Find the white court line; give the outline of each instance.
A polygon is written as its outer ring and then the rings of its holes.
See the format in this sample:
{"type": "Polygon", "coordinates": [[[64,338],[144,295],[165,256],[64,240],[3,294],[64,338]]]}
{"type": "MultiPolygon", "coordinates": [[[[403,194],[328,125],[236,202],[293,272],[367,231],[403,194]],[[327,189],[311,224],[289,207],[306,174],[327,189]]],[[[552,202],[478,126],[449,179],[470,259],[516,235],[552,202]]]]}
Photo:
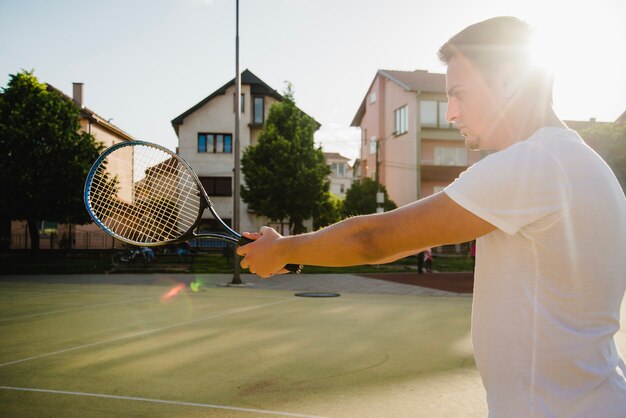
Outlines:
{"type": "Polygon", "coordinates": [[[123,304],[149,300],[158,300],[158,296],[151,296],[153,297],[148,297],[108,303],[96,305],[91,305],[83,307],[66,309],[62,310],[51,311],[39,313],[6,318],[1,318],[0,322],[5,322],[14,320],[25,319],[34,317],[50,315],[54,314],[72,312],[96,308],[123,304]]]}
{"type": "Polygon", "coordinates": [[[192,324],[233,314],[242,313],[275,305],[294,301],[296,299],[288,299],[276,302],[248,307],[218,312],[208,316],[189,321],[150,330],[144,331],[87,344],[73,347],[29,357],[0,364],[0,367],[26,362],[32,360],[48,357],[55,355],[97,346],[100,345],[136,338],[192,324]]]}
{"type": "Polygon", "coordinates": [[[92,393],[52,390],[47,389],[27,388],[0,386],[0,389],[5,390],[46,393],[53,394],[69,395],[100,398],[122,400],[147,402],[172,405],[198,407],[202,408],[219,409],[243,412],[294,417],[309,418],[323,418],[323,417],[294,413],[266,410],[246,408],[218,405],[197,403],[176,401],[147,398],[113,395],[92,393]]]}

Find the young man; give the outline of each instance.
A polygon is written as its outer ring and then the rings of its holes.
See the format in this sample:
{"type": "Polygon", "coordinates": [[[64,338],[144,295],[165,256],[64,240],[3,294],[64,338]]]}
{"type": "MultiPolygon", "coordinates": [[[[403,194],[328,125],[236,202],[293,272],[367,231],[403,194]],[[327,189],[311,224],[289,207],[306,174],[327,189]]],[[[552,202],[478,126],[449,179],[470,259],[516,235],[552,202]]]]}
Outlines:
{"type": "Polygon", "coordinates": [[[313,233],[285,238],[266,226],[259,233],[247,235],[257,241],[237,249],[244,258],[240,265],[265,278],[281,272],[286,263],[337,266],[387,262],[415,253],[425,248],[477,239],[477,247],[472,332],[476,362],[484,383],[491,417],[626,417],[626,366],[617,351],[613,336],[619,329],[619,313],[626,286],[626,199],[620,185],[604,161],[558,119],[551,106],[552,81],[545,71],[532,65],[529,58],[531,30],[523,21],[508,17],[498,17],[472,25],[450,39],[439,51],[440,58],[447,64],[448,120],[455,122],[469,148],[496,151],[470,168],[444,191],[387,213],[355,217],[313,233]]]}

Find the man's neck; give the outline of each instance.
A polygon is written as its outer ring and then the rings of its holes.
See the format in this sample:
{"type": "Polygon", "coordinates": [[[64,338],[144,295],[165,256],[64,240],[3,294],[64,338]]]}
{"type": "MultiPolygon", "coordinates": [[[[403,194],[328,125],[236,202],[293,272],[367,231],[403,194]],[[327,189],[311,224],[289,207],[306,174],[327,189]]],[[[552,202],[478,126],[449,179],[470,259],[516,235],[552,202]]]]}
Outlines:
{"type": "Polygon", "coordinates": [[[521,141],[527,139],[540,129],[545,127],[568,128],[565,124],[555,113],[550,106],[544,113],[531,116],[524,120],[520,120],[520,124],[517,131],[519,132],[518,141],[521,141]]]}

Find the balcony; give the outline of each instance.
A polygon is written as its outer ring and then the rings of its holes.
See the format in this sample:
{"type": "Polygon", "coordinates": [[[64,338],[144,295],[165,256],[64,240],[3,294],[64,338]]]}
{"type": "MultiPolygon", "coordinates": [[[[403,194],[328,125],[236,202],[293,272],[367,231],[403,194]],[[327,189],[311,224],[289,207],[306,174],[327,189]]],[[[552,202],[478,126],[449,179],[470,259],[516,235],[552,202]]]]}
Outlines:
{"type": "Polygon", "coordinates": [[[421,161],[421,181],[435,181],[440,182],[442,181],[451,182],[457,178],[460,174],[468,168],[468,165],[457,165],[453,163],[444,165],[440,164],[436,164],[432,161],[421,161]]]}

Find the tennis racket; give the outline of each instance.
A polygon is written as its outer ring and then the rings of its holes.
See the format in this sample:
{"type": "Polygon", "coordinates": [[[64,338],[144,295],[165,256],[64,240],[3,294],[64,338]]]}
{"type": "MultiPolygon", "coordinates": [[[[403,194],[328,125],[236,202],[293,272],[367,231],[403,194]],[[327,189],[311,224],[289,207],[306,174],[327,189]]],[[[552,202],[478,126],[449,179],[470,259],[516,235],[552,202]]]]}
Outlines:
{"type": "MultiPolygon", "coordinates": [[[[99,156],[88,173],[84,191],[84,201],[88,212],[96,224],[110,235],[121,241],[132,245],[150,247],[173,244],[199,238],[210,238],[224,241],[239,245],[244,245],[252,241],[230,228],[219,216],[198,177],[186,161],[168,149],[158,145],[142,141],[129,141],[116,144],[108,148],[99,156]],[[206,208],[227,234],[207,233],[197,232],[206,208]]],[[[302,266],[290,265],[284,266],[288,271],[300,273],[302,266]]]]}

